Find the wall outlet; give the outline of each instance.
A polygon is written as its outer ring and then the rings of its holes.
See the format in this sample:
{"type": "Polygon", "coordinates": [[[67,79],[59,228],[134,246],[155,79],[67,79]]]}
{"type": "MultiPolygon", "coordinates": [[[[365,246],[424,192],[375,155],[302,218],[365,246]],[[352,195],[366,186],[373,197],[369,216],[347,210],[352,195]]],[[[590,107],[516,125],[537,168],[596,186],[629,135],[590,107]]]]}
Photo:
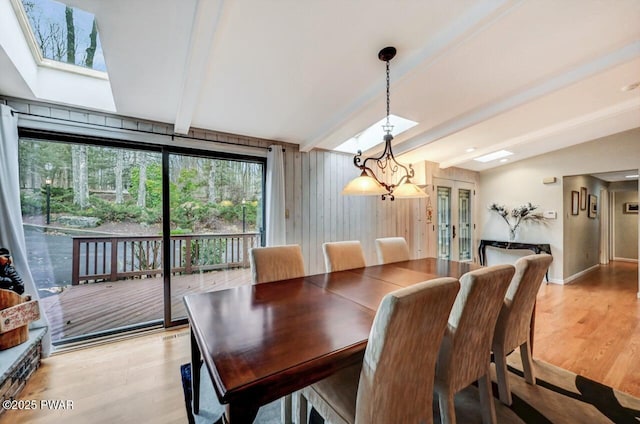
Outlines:
{"type": "Polygon", "coordinates": [[[555,211],[544,211],[543,213],[543,217],[547,219],[557,219],[557,212],[555,211]]]}

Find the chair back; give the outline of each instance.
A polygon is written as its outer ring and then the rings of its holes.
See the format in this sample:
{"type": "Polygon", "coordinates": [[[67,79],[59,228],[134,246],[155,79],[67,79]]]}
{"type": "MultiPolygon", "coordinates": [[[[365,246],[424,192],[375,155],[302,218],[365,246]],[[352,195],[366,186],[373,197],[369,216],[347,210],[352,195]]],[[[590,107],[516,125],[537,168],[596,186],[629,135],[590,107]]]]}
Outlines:
{"type": "Polygon", "coordinates": [[[497,343],[509,351],[516,348],[529,339],[530,329],[530,322],[537,294],[545,274],[553,260],[552,256],[547,254],[535,254],[519,258],[515,264],[515,273],[508,288],[496,325],[493,344],[497,343]]]}
{"type": "Polygon", "coordinates": [[[252,278],[252,283],[257,284],[280,280],[302,277],[305,275],[303,256],[299,245],[284,245],[282,246],[264,247],[254,248],[250,249],[250,262],[252,278]]]}
{"type": "Polygon", "coordinates": [[[486,375],[490,361],[491,345],[496,322],[508,286],[515,272],[514,265],[497,265],[469,272],[463,275],[460,280],[461,288],[453,305],[438,360],[436,384],[446,385],[450,391],[456,392],[482,377],[486,375]]]}
{"type": "Polygon", "coordinates": [[[436,359],[452,305],[460,287],[458,280],[451,278],[440,278],[420,283],[389,293],[382,300],[374,320],[365,353],[358,386],[355,423],[432,423],[433,385],[436,359]]]}
{"type": "Polygon", "coordinates": [[[389,237],[385,238],[379,238],[375,240],[377,254],[379,262],[383,264],[395,262],[406,261],[410,259],[410,252],[406,240],[402,237],[389,237]]]}
{"type": "Polygon", "coordinates": [[[341,241],[337,242],[325,242],[322,246],[324,254],[326,272],[332,272],[357,268],[362,268],[366,266],[364,254],[360,241],[341,241]]]}

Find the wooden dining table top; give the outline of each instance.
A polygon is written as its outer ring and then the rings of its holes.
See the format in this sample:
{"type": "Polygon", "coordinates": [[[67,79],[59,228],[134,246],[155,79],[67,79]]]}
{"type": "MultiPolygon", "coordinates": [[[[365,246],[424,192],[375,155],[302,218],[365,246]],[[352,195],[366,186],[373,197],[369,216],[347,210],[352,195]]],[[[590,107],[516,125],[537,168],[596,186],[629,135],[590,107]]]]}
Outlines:
{"type": "Polygon", "coordinates": [[[259,407],[304,387],[362,360],[374,316],[382,298],[392,291],[423,281],[446,276],[458,278],[481,265],[429,258],[420,259],[285,280],[185,296],[184,300],[190,322],[192,342],[192,359],[201,356],[213,381],[219,401],[234,407],[226,410],[231,423],[250,422],[259,407]],[[242,411],[230,417],[230,411],[242,411]]]}

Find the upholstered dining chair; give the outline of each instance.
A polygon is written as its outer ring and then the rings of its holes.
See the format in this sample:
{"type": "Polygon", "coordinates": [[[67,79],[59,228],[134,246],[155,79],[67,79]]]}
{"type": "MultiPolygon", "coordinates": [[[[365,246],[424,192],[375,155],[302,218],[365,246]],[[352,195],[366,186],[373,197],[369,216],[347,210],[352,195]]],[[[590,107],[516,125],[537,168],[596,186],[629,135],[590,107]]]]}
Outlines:
{"type": "Polygon", "coordinates": [[[261,247],[250,249],[250,262],[252,279],[252,283],[256,284],[301,277],[305,275],[304,262],[300,246],[298,245],[282,245],[284,246],[261,247]]]}
{"type": "Polygon", "coordinates": [[[511,406],[512,400],[507,373],[506,356],[519,346],[526,383],[535,384],[535,375],[530,342],[531,332],[531,319],[538,291],[545,275],[553,259],[551,255],[545,254],[535,254],[519,258],[515,264],[515,274],[509,286],[498,317],[493,338],[492,348],[496,369],[500,402],[511,406]]]}
{"type": "MultiPolygon", "coordinates": [[[[253,284],[267,283],[274,281],[301,277],[305,276],[304,259],[299,245],[282,245],[284,246],[260,247],[250,249],[250,264],[253,284]]],[[[282,424],[292,424],[292,395],[287,395],[283,398],[281,407],[282,415],[282,424]]]]}
{"type": "Polygon", "coordinates": [[[496,417],[491,388],[490,369],[491,344],[497,318],[508,286],[516,269],[511,265],[497,265],[472,271],[463,275],[460,280],[461,287],[454,303],[440,349],[437,363],[434,389],[439,400],[441,422],[455,424],[456,420],[454,404],[454,394],[478,380],[483,424],[496,423],[496,417]]]}
{"type": "Polygon", "coordinates": [[[389,237],[385,238],[379,238],[375,240],[376,249],[379,262],[383,264],[395,262],[406,261],[410,259],[409,249],[406,240],[402,237],[389,237]]]}
{"type": "Polygon", "coordinates": [[[332,272],[357,268],[362,268],[366,266],[364,254],[360,241],[340,241],[338,242],[325,242],[322,246],[324,254],[326,272],[332,272]]]}
{"type": "Polygon", "coordinates": [[[311,403],[329,424],[348,424],[433,423],[432,403],[435,363],[439,346],[446,327],[449,314],[460,285],[456,279],[447,277],[427,281],[389,293],[382,300],[375,316],[362,363],[342,370],[298,392],[299,424],[307,422],[307,402],[311,403]]]}

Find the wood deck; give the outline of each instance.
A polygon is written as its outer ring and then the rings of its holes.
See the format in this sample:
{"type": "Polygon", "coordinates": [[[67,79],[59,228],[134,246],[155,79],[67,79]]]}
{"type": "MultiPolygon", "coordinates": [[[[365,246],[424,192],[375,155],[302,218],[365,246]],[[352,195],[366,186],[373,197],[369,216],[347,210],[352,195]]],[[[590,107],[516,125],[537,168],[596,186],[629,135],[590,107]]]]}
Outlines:
{"type": "MultiPolygon", "coordinates": [[[[49,321],[52,340],[55,341],[163,319],[163,279],[159,277],[69,286],[60,294],[40,299],[49,321]]],[[[186,313],[182,299],[186,294],[219,290],[251,283],[250,268],[239,268],[235,269],[215,271],[198,274],[172,276],[172,319],[185,317],[186,313]]]]}

